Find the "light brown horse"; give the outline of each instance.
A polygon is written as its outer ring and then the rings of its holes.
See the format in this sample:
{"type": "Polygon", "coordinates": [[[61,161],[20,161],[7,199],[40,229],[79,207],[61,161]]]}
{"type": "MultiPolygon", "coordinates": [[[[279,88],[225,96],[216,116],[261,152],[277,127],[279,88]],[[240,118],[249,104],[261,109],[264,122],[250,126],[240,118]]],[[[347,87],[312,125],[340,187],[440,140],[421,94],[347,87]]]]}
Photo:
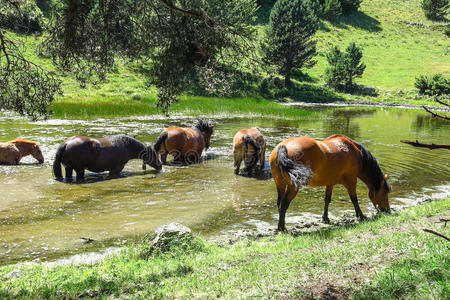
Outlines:
{"type": "Polygon", "coordinates": [[[210,145],[210,140],[214,130],[214,125],[200,118],[192,127],[187,129],[176,127],[169,127],[162,132],[158,138],[154,146],[155,152],[161,154],[161,162],[166,165],[167,155],[170,154],[173,156],[175,163],[181,163],[185,164],[198,163],[204,149],[208,149],[210,145]]]}
{"type": "Polygon", "coordinates": [[[260,168],[264,168],[265,154],[265,140],[259,129],[255,127],[249,129],[242,129],[236,133],[234,137],[233,144],[233,149],[234,165],[235,169],[234,173],[239,175],[239,171],[242,160],[244,160],[245,167],[244,171],[250,174],[256,169],[258,160],[260,164],[260,168]]]}
{"type": "Polygon", "coordinates": [[[388,194],[391,188],[377,161],[368,150],[361,145],[342,135],[333,135],[322,141],[317,141],[308,137],[302,137],[290,138],[280,143],[272,152],[270,158],[271,170],[275,181],[278,194],[277,204],[279,212],[278,230],[285,231],[285,215],[290,203],[297,193],[300,185],[321,186],[326,186],[325,201],[323,216],[323,221],[329,224],[328,209],[331,198],[333,186],[341,183],[347,190],[355,209],[357,217],[364,220],[364,216],[359,206],[356,192],[357,178],[361,179],[369,189],[369,197],[374,206],[382,211],[389,211],[388,194]]]}
{"type": "Polygon", "coordinates": [[[18,165],[21,159],[26,156],[31,155],[41,164],[44,163],[44,158],[38,143],[29,140],[23,139],[17,139],[4,143],[0,143],[0,164],[9,165],[18,165]]]}

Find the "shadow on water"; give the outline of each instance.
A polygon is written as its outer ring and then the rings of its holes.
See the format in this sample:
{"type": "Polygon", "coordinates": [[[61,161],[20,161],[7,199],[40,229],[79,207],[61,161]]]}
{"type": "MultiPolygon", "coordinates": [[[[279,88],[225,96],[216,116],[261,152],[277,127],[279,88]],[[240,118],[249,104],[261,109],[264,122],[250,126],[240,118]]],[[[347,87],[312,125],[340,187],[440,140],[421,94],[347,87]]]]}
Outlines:
{"type": "Polygon", "coordinates": [[[148,170],[150,171],[134,172],[121,172],[120,175],[112,176],[109,175],[108,172],[96,173],[86,173],[84,181],[80,182],[77,181],[77,176],[73,176],[73,181],[68,182],[64,179],[63,181],[58,181],[67,184],[90,184],[118,179],[126,178],[130,177],[143,176],[150,174],[156,174],[160,173],[156,170],[148,170]]]}

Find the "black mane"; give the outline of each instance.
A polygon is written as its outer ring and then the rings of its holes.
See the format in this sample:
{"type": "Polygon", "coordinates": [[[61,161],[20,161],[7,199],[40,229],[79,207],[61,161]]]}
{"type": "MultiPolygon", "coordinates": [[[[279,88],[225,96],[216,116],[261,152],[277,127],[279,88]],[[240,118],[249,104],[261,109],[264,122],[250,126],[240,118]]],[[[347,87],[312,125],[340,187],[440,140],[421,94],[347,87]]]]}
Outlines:
{"type": "Polygon", "coordinates": [[[203,119],[198,119],[194,125],[191,127],[194,129],[198,130],[198,131],[207,133],[212,134],[213,132],[214,125],[203,119]]]}
{"type": "Polygon", "coordinates": [[[119,145],[117,144],[126,145],[136,145],[140,147],[147,147],[143,143],[132,137],[126,135],[120,134],[121,135],[117,135],[109,136],[108,138],[113,145],[119,145]]]}
{"type": "MultiPolygon", "coordinates": [[[[365,148],[360,144],[353,141],[353,142],[357,147],[360,150],[362,162],[362,171],[369,181],[371,187],[376,193],[381,187],[381,183],[384,178],[384,176],[378,162],[377,162],[376,158],[372,155],[370,151],[365,148]]],[[[391,190],[390,184],[385,179],[385,187],[387,191],[391,190]]]]}

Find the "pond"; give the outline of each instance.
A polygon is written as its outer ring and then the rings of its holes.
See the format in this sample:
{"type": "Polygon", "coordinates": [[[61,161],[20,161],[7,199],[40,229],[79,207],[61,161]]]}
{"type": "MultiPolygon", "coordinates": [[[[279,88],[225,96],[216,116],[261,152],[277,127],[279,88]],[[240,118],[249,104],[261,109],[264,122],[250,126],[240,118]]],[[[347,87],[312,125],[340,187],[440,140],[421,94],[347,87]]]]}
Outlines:
{"type": "MultiPolygon", "coordinates": [[[[405,204],[435,194],[448,198],[450,178],[448,150],[431,150],[400,144],[401,139],[418,140],[422,142],[448,143],[450,139],[450,124],[430,118],[425,112],[402,109],[374,108],[308,108],[319,112],[320,117],[287,120],[276,118],[221,117],[214,120],[216,127],[205,162],[187,167],[164,166],[163,171],[157,174],[151,170],[143,171],[139,161],[132,161],[125,167],[122,178],[108,179],[105,174],[87,173],[87,184],[67,184],[53,180],[51,167],[56,149],[65,138],[74,135],[84,135],[96,137],[115,134],[127,134],[147,143],[153,143],[163,128],[170,126],[191,127],[194,117],[176,116],[169,118],[148,117],[84,120],[51,120],[35,122],[5,113],[0,117],[0,141],[7,141],[19,137],[40,141],[47,162],[38,166],[31,157],[23,159],[19,167],[0,166],[0,265],[24,260],[47,259],[106,247],[133,243],[162,224],[181,222],[204,236],[213,238],[232,234],[237,230],[276,226],[278,217],[275,186],[268,167],[255,178],[233,175],[232,138],[240,128],[259,127],[267,139],[266,161],[273,147],[287,137],[306,135],[319,139],[338,133],[346,135],[361,143],[371,151],[380,163],[384,172],[389,174],[393,190],[390,196],[392,206],[405,204]],[[94,243],[84,245],[82,237],[95,239],[94,243]]],[[[288,228],[307,215],[322,215],[324,189],[307,187],[301,190],[290,206],[286,218],[288,228]]],[[[353,211],[353,207],[344,189],[336,186],[330,208],[330,216],[335,218],[353,211]]],[[[374,210],[367,196],[367,187],[358,183],[358,194],[362,211],[374,210]]]]}

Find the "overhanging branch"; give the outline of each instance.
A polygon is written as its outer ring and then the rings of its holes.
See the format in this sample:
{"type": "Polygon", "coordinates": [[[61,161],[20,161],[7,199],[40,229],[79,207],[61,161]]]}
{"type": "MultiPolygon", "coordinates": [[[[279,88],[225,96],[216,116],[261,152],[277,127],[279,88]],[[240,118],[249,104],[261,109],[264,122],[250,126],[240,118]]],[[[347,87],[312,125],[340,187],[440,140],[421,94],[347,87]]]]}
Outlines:
{"type": "Polygon", "coordinates": [[[189,16],[200,19],[204,17],[204,15],[201,11],[191,10],[181,8],[174,5],[171,0],[160,0],[163,4],[167,6],[169,9],[177,11],[189,16]]]}

